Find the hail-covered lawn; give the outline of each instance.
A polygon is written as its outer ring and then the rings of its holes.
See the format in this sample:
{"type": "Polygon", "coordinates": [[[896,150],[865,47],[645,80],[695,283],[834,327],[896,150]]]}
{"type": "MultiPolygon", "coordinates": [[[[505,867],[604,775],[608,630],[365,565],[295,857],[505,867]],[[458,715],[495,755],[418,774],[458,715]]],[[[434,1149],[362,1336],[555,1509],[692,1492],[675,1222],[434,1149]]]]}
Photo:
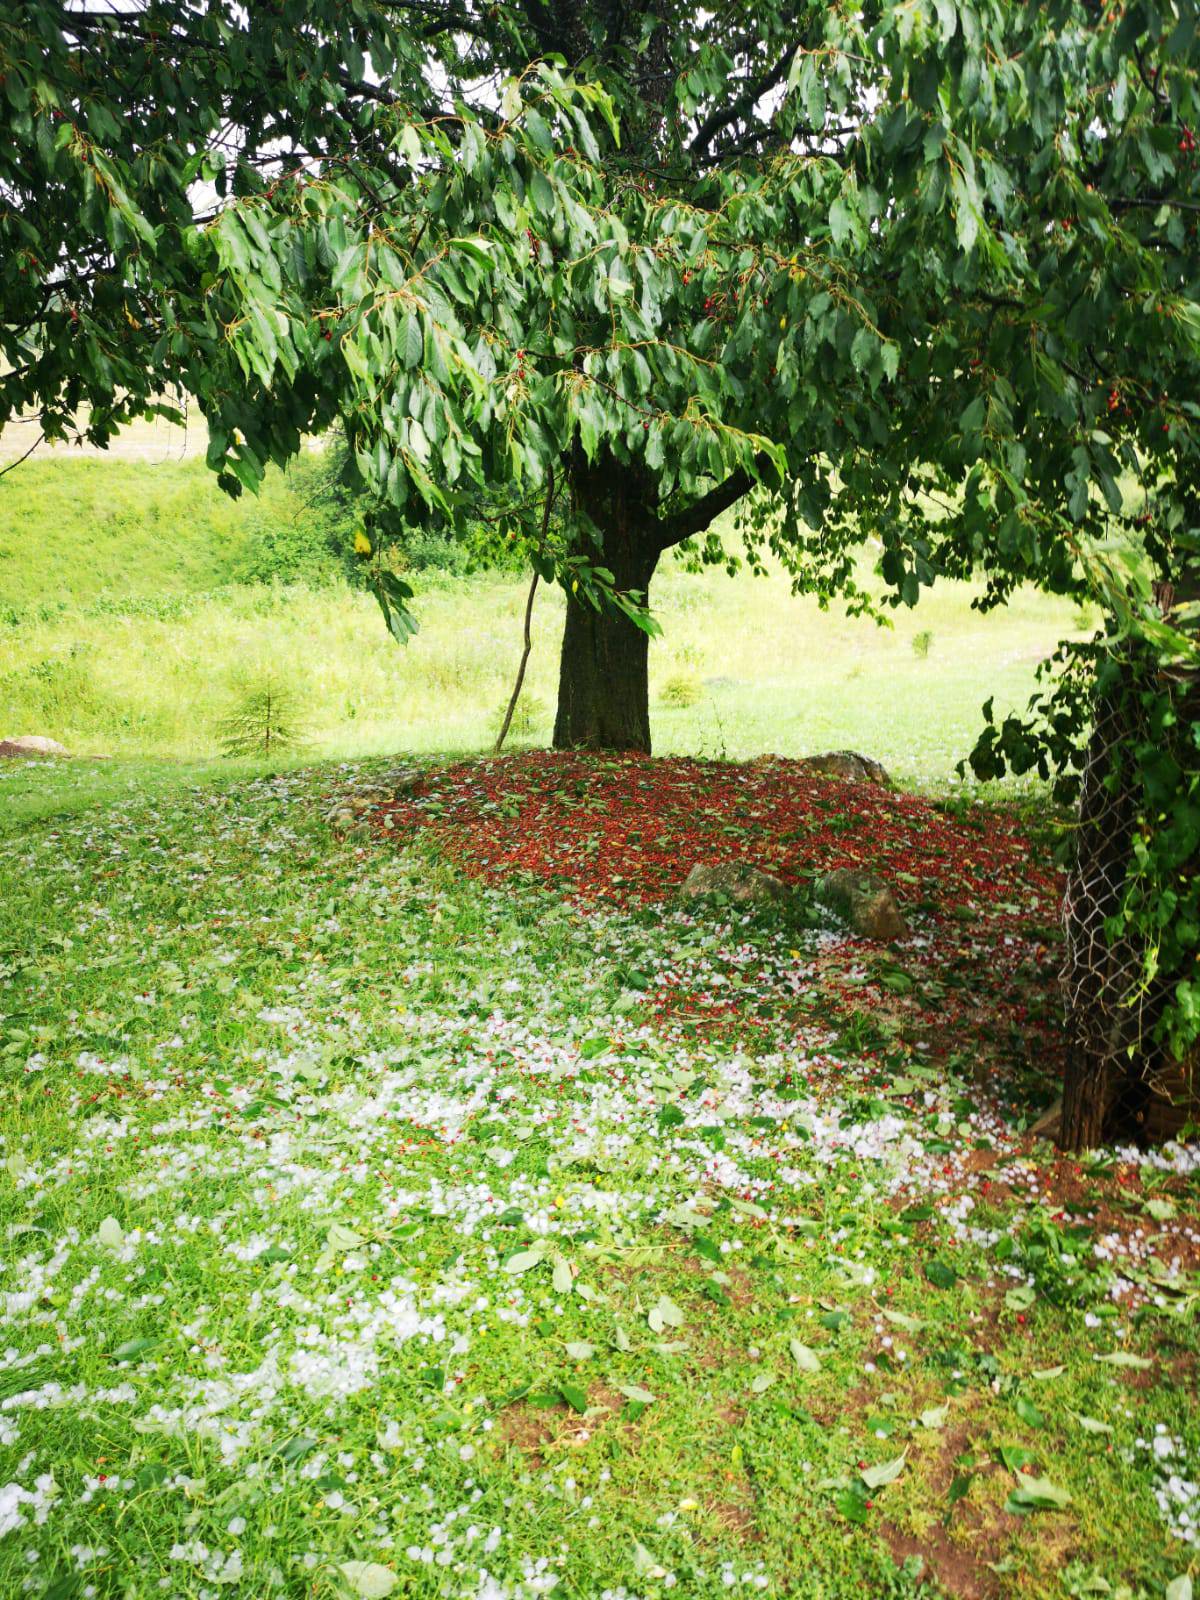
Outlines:
{"type": "MultiPolygon", "coordinates": [[[[432,771],[413,787],[372,768],[331,768],[111,804],[0,837],[0,1597],[448,1596],[458,1600],[767,1596],[1181,1596],[1200,1555],[1200,1423],[1196,1403],[1200,1155],[1192,1146],[1066,1162],[1022,1131],[1050,1093],[1056,882],[1044,850],[1009,820],[807,775],[787,763],[757,767],[521,758],[432,771]],[[889,950],[852,939],[814,914],[802,888],[812,871],[846,863],[880,868],[899,891],[914,936],[889,950]],[[769,917],[676,897],[691,863],[749,859],[800,885],[793,909],[769,917]],[[324,820],[337,795],[372,787],[349,834],[324,820]]],[[[0,772],[0,805],[30,779],[15,765],[0,772]]]]}

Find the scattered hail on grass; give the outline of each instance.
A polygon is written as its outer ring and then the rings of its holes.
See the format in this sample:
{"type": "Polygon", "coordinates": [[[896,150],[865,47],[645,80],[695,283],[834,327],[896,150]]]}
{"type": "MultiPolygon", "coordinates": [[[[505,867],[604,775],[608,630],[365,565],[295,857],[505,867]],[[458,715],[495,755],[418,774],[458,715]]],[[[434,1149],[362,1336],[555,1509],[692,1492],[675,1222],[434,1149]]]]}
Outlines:
{"type": "Polygon", "coordinates": [[[3,898],[0,1149],[0,1593],[41,1597],[444,1596],[467,1600],[579,1597],[913,1595],[932,1572],[951,1594],[1154,1594],[1185,1572],[1199,1535],[1200,1430],[1194,1405],[1198,1155],[1186,1145],[1064,1162],[1022,1133],[1053,1058],[1054,876],[1013,821],[766,768],[535,759],[445,769],[374,817],[375,838],[340,842],[319,822],[331,789],[380,775],[328,770],[114,806],[0,840],[3,898]],[[885,952],[822,922],[807,897],[772,915],[676,904],[670,893],[696,858],[748,858],[796,882],[819,865],[862,864],[891,876],[914,934],[885,952]]]}

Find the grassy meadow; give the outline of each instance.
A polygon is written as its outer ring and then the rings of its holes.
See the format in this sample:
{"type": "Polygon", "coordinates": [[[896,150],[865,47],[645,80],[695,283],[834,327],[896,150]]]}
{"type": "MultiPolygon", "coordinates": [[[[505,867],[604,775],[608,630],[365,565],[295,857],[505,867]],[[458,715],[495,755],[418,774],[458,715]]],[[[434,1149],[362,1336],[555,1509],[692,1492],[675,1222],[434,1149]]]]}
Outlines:
{"type": "Polygon", "coordinates": [[[422,633],[404,650],[310,539],[299,479],[273,477],[259,501],[228,503],[193,459],[137,458],[49,458],[0,481],[0,732],[56,736],[75,760],[0,762],[0,1591],[3,1600],[923,1600],[1191,1600],[1200,1553],[1200,1154],[1193,1143],[1064,1159],[1030,1131],[1062,1067],[1056,992],[1058,879],[1032,808],[946,792],[987,696],[1020,705],[1043,655],[1088,619],[1034,595],[981,619],[960,586],[880,630],[792,598],[785,582],[663,569],[653,596],[665,633],[651,653],[656,760],[547,755],[561,602],[539,595],[528,694],[504,760],[469,760],[490,747],[516,663],[525,584],[513,575],[415,574],[422,633]],[[294,688],[308,726],[305,748],[270,759],[221,757],[220,726],[246,692],[268,680],[294,688]],[[813,874],[844,864],[886,875],[910,930],[892,946],[854,937],[812,894],[813,874]],[[765,909],[680,896],[690,865],[716,860],[766,863],[788,887],[765,909]],[[851,746],[884,760],[900,791],[739,758],[851,746]]]}
{"type": "MultiPolygon", "coordinates": [[[[146,463],[57,457],[24,466],[0,484],[0,732],[47,732],[81,755],[204,761],[219,754],[219,725],[247,687],[269,676],[292,686],[301,700],[311,755],[347,757],[402,749],[428,754],[485,750],[495,735],[516,664],[526,583],[514,575],[450,576],[432,569],[414,575],[421,632],[406,649],[388,639],[373,601],[333,577],[316,585],[264,580],[284,535],[303,524],[305,506],[286,480],[276,474],[258,500],[228,501],[197,461],[146,463]]],[[[746,757],[769,751],[791,755],[834,746],[861,747],[911,783],[944,784],[975,737],[982,700],[994,693],[998,707],[1024,704],[1037,662],[1082,620],[1071,606],[1030,594],[989,618],[972,611],[970,586],[946,586],[885,629],[792,596],[785,578],[688,574],[672,559],[659,570],[652,596],[664,635],[652,645],[653,724],[657,751],[746,757]]],[[[542,590],[534,614],[534,651],[513,745],[546,743],[552,722],[562,607],[559,593],[542,590]]]]}

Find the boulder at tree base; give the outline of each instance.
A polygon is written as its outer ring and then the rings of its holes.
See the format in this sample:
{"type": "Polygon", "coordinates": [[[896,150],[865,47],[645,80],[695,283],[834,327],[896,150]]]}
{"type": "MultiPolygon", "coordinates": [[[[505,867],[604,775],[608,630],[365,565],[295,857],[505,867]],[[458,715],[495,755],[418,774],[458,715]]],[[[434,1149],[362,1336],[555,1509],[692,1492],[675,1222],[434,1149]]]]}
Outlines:
{"type": "Polygon", "coordinates": [[[689,899],[721,894],[740,904],[767,904],[782,901],[792,892],[781,879],[754,866],[738,862],[698,864],[692,868],[682,886],[681,894],[689,899]]]}
{"type": "Polygon", "coordinates": [[[885,942],[906,938],[909,931],[890,888],[881,880],[869,874],[843,868],[823,875],[816,882],[815,890],[816,898],[832,910],[855,931],[866,937],[885,942]]]}
{"type": "Polygon", "coordinates": [[[891,779],[881,763],[852,751],[832,751],[800,759],[798,764],[802,767],[825,775],[851,781],[876,783],[891,788],[891,779]]]}

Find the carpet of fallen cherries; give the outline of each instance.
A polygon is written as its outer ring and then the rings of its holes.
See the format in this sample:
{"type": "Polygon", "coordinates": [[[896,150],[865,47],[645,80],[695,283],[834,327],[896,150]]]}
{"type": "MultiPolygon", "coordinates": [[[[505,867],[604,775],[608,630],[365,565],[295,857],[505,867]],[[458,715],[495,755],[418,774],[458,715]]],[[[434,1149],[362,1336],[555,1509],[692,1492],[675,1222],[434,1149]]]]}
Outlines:
{"type": "MultiPolygon", "coordinates": [[[[791,762],[735,764],[532,756],[432,768],[326,767],[65,813],[0,837],[0,1594],[44,1599],[256,1596],[586,1597],[1107,1595],[1187,1600],[1200,1565],[1200,1417],[1196,1405],[1200,1246],[1200,1144],[1062,1157],[1029,1132],[1061,1069],[1054,988],[1058,885],[1047,848],[1012,813],[818,776],[791,762]],[[897,892],[912,936],[888,948],[853,937],[813,905],[811,875],[846,864],[878,872],[897,892]],[[691,865],[747,860],[795,885],[794,901],[764,911],[678,897],[691,865]]],[[[0,769],[0,810],[25,768],[0,769]]]]}

